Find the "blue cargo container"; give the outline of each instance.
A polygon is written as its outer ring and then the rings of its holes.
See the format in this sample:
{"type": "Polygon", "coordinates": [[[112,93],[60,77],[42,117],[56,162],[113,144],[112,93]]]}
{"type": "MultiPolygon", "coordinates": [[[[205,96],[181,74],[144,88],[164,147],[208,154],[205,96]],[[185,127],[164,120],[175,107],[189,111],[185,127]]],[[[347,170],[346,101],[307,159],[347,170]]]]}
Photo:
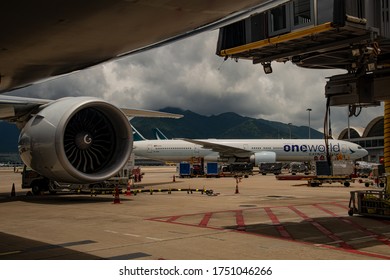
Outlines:
{"type": "Polygon", "coordinates": [[[219,176],[219,172],[218,163],[216,162],[208,162],[206,168],[206,175],[209,176],[219,176]]]}
{"type": "Polygon", "coordinates": [[[191,176],[191,168],[190,163],[185,162],[181,162],[183,163],[180,163],[179,168],[179,175],[180,177],[191,176]]]}

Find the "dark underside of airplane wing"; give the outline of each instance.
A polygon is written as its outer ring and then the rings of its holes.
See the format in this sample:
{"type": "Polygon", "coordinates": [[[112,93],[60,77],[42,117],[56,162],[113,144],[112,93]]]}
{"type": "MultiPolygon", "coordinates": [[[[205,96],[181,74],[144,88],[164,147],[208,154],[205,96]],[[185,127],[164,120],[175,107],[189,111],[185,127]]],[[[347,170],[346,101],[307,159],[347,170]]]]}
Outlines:
{"type": "Polygon", "coordinates": [[[44,0],[28,1],[8,1],[1,2],[0,17],[0,25],[3,30],[0,41],[0,92],[4,92],[56,76],[65,74],[146,49],[208,29],[216,27],[209,25],[225,19],[238,17],[244,12],[269,2],[279,2],[281,1],[251,0],[217,0],[211,1],[205,0],[168,1],[150,0],[146,1],[118,0],[106,0],[84,1],[74,0],[60,1],[44,0]]]}

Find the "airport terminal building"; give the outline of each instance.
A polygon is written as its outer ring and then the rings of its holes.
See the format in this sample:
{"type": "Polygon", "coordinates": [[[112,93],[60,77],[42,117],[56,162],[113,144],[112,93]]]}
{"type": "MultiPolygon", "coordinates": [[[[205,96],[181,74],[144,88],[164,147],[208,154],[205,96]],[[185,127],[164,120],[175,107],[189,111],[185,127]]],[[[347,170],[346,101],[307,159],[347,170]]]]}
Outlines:
{"type": "Polygon", "coordinates": [[[342,130],[338,138],[340,140],[345,140],[353,142],[358,144],[365,148],[369,153],[363,160],[370,162],[379,163],[383,160],[384,154],[384,116],[379,116],[371,121],[366,128],[354,127],[346,128],[342,130]]]}

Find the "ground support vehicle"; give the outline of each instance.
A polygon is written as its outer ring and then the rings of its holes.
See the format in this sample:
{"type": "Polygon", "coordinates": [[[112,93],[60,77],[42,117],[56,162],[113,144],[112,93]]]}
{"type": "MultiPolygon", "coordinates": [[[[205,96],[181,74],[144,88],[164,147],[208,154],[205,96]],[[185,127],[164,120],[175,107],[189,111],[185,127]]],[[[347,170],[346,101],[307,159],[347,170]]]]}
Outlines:
{"type": "Polygon", "coordinates": [[[354,182],[355,179],[352,176],[354,169],[354,163],[351,161],[337,160],[339,161],[332,161],[330,164],[326,161],[319,161],[315,162],[315,167],[316,172],[315,176],[308,177],[308,185],[314,187],[320,186],[324,183],[332,184],[333,183],[342,183],[345,187],[349,187],[351,182],[354,182]]]}
{"type": "Polygon", "coordinates": [[[289,171],[292,175],[296,175],[298,173],[302,173],[306,175],[310,174],[309,173],[309,170],[307,166],[304,162],[293,162],[291,163],[290,164],[289,171]]]}
{"type": "Polygon", "coordinates": [[[348,213],[350,217],[356,214],[367,216],[373,216],[390,218],[390,195],[382,190],[370,190],[366,191],[351,191],[350,194],[349,208],[348,213]]]}
{"type": "Polygon", "coordinates": [[[202,165],[203,164],[194,164],[187,162],[182,162],[178,164],[179,172],[179,177],[182,178],[189,177],[187,178],[203,176],[205,175],[202,165]]]}
{"type": "Polygon", "coordinates": [[[249,175],[253,175],[253,164],[249,163],[233,163],[228,165],[222,166],[220,174],[221,177],[248,177],[249,175]]]}
{"type": "Polygon", "coordinates": [[[140,169],[133,166],[131,162],[127,163],[119,173],[105,181],[97,182],[89,184],[71,184],[52,180],[43,176],[37,172],[25,166],[23,167],[22,176],[22,189],[31,189],[31,194],[37,195],[47,191],[53,194],[59,192],[64,192],[89,193],[93,194],[108,193],[114,192],[116,187],[121,189],[126,188],[129,181],[132,178],[137,174],[138,181],[142,177],[140,169]]]}
{"type": "Polygon", "coordinates": [[[320,175],[318,176],[314,176],[310,177],[307,179],[308,183],[308,185],[312,187],[316,187],[320,186],[325,183],[329,184],[336,183],[340,183],[344,185],[345,187],[349,187],[351,182],[354,182],[354,178],[353,180],[350,176],[334,175],[336,176],[328,175],[320,175]]]}
{"type": "Polygon", "coordinates": [[[275,175],[278,175],[282,173],[282,171],[283,163],[279,162],[275,162],[277,163],[261,163],[259,166],[259,173],[263,174],[261,175],[266,175],[267,173],[271,173],[275,175]]]}

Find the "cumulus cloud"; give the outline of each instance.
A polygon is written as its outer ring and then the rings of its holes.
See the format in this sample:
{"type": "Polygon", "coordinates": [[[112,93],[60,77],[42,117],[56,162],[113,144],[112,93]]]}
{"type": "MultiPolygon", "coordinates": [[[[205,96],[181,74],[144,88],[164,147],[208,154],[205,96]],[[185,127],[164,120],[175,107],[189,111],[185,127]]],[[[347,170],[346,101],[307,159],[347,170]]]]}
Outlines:
{"type": "MultiPolygon", "coordinates": [[[[14,95],[55,99],[61,97],[86,95],[100,97],[119,106],[157,110],[167,107],[177,107],[206,115],[214,115],[226,112],[233,112],[245,116],[289,123],[297,126],[308,125],[308,108],[312,109],[310,116],[311,127],[322,131],[326,103],[324,92],[326,77],[343,72],[336,70],[314,70],[298,68],[290,63],[272,63],[273,73],[268,75],[264,73],[261,65],[254,65],[249,61],[243,60],[235,61],[230,59],[226,61],[215,55],[218,31],[207,32],[161,47],[75,73],[13,92],[14,95]]],[[[333,131],[337,133],[348,125],[347,107],[331,107],[331,119],[333,131]]],[[[359,116],[350,119],[350,126],[365,126],[373,118],[383,114],[383,106],[364,109],[359,116]]]]}

